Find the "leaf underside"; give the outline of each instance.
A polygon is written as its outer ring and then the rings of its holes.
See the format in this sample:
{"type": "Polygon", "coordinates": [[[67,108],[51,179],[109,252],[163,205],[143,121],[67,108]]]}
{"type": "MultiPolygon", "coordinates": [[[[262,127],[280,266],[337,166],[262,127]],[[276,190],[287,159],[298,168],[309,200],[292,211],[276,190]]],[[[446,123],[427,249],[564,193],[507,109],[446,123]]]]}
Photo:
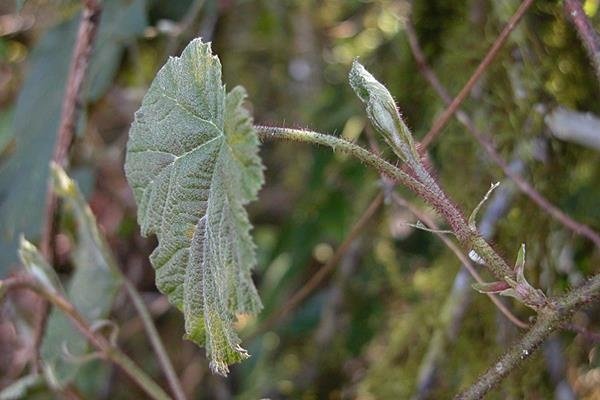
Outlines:
{"type": "Polygon", "coordinates": [[[166,294],[171,302],[184,313],[186,338],[205,346],[212,371],[227,375],[229,364],[248,358],[233,327],[236,313],[257,313],[262,306],[251,277],[251,269],[256,263],[254,246],[250,233],[251,228],[244,205],[253,200],[263,183],[263,167],[258,154],[258,140],[250,114],[241,106],[247,94],[243,88],[237,87],[227,94],[221,80],[221,66],[217,57],[212,55],[210,44],[197,39],[187,45],[180,58],[171,58],[159,72],[146,95],[131,127],[125,169],[138,205],[138,219],[143,235],[156,234],[159,245],[149,257],[156,272],[156,284],[160,291],[166,294]]]}

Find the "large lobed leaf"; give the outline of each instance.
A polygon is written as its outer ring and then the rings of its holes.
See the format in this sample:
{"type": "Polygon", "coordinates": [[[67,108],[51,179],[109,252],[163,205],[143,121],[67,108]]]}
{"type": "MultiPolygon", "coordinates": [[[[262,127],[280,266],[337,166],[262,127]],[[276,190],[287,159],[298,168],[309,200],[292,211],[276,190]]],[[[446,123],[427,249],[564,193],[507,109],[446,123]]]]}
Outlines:
{"type": "Polygon", "coordinates": [[[255,198],[263,182],[262,164],[258,154],[258,140],[249,113],[241,106],[247,94],[243,88],[237,87],[227,94],[221,80],[221,66],[217,57],[212,55],[210,44],[196,38],[185,48],[180,58],[171,58],[159,72],[146,95],[131,127],[125,169],[129,183],[133,189],[138,206],[138,218],[143,235],[157,234],[158,246],[151,255],[151,261],[156,271],[156,285],[184,313],[186,338],[206,347],[212,371],[227,375],[228,365],[248,357],[232,325],[237,313],[257,313],[262,306],[249,273],[256,262],[253,242],[249,232],[251,228],[244,205],[255,198]]]}

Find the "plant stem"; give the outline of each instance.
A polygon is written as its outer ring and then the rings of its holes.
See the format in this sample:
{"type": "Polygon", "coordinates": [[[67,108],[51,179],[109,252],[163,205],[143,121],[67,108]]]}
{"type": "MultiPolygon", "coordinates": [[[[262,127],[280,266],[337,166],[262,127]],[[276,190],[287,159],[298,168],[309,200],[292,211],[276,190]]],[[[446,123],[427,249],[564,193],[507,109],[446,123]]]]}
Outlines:
{"type": "MultiPolygon", "coordinates": [[[[69,71],[65,93],[63,100],[60,122],[52,160],[59,165],[64,168],[67,162],[68,151],[74,135],[77,120],[82,103],[80,97],[81,92],[91,56],[93,46],[98,30],[102,8],[100,2],[96,0],[83,0],[84,6],[74,48],[69,71]]],[[[46,197],[46,205],[44,225],[40,245],[40,250],[47,260],[52,263],[51,239],[53,227],[53,222],[56,205],[56,198],[50,183],[46,197]]]]}
{"type": "Polygon", "coordinates": [[[383,203],[383,195],[380,191],[375,197],[368,207],[352,228],[347,236],[334,253],[320,269],[276,312],[263,322],[260,326],[247,340],[251,340],[257,335],[270,329],[279,321],[284,318],[289,312],[295,308],[313,292],[331,271],[332,271],[355,240],[367,225],[371,218],[377,211],[383,203]]]}
{"type": "MultiPolygon", "coordinates": [[[[433,234],[437,236],[456,256],[461,262],[465,268],[476,282],[481,283],[485,282],[480,275],[470,262],[468,258],[458,247],[455,243],[442,233],[439,233],[439,228],[430,216],[394,192],[392,195],[393,200],[398,204],[406,208],[429,228],[432,229],[433,234]]],[[[495,294],[487,293],[486,294],[503,315],[504,314],[508,320],[521,329],[525,329],[530,328],[528,324],[518,319],[504,304],[495,294]]]]}
{"type": "Polygon", "coordinates": [[[113,345],[103,336],[92,330],[89,324],[85,319],[70,302],[58,293],[51,292],[31,278],[24,276],[16,276],[0,281],[0,302],[10,290],[24,288],[33,291],[55,306],[67,315],[77,329],[87,338],[89,342],[101,352],[105,358],[110,360],[117,365],[142,389],[153,399],[158,400],[166,400],[171,399],[160,386],[156,383],[127,356],[123,352],[113,345]]]}
{"type": "Polygon", "coordinates": [[[584,46],[593,65],[599,82],[600,82],[600,37],[587,17],[579,0],[564,0],[564,8],[567,19],[569,20],[576,30],[584,46]]]}
{"type": "Polygon", "coordinates": [[[471,386],[465,391],[455,397],[455,399],[465,400],[480,399],[503,379],[521,362],[529,357],[535,350],[551,333],[562,325],[570,317],[573,312],[582,306],[595,300],[600,296],[600,274],[593,277],[582,286],[555,300],[557,308],[544,310],[538,313],[538,319],[534,326],[506,353],[491,367],[471,386]]]}
{"type": "MultiPolygon", "coordinates": [[[[84,7],[81,18],[69,70],[65,92],[62,102],[61,116],[52,160],[63,167],[66,165],[68,150],[73,138],[78,116],[81,106],[80,94],[87,71],[92,52],[93,46],[98,30],[102,8],[100,0],[82,0],[84,7]]],[[[54,218],[57,202],[51,183],[49,183],[46,193],[44,215],[39,246],[41,252],[51,264],[54,258],[53,245],[54,218]]],[[[48,314],[48,305],[42,302],[36,306],[37,320],[35,324],[33,359],[34,372],[38,368],[39,350],[48,314]]]]}
{"type": "Polygon", "coordinates": [[[259,136],[263,140],[275,139],[302,142],[321,145],[329,147],[334,151],[339,151],[350,154],[362,162],[372,167],[380,173],[389,177],[410,187],[423,185],[405,172],[369,151],[355,144],[340,138],[334,136],[307,130],[280,127],[262,126],[255,126],[259,136]]]}
{"type": "Polygon", "coordinates": [[[340,138],[311,131],[278,127],[256,126],[257,132],[262,139],[279,139],[311,143],[330,147],[335,151],[341,151],[350,154],[362,162],[370,166],[380,173],[406,186],[430,204],[448,223],[459,240],[468,251],[473,250],[485,261],[492,272],[498,279],[503,280],[507,276],[513,278],[515,274],[513,270],[483,238],[475,231],[470,228],[464,216],[433,179],[424,169],[418,172],[418,178],[413,177],[414,173],[410,174],[384,160],[366,149],[340,138]]]}
{"type": "Polygon", "coordinates": [[[467,97],[479,79],[492,62],[508,38],[510,34],[514,29],[532,4],[534,0],[524,0],[515,13],[510,19],[489,50],[484,58],[468,81],[444,112],[434,123],[429,131],[422,140],[421,144],[426,147],[433,141],[460,106],[460,105],[467,97]]]}
{"type": "Polygon", "coordinates": [[[149,339],[155,353],[171,389],[176,400],[185,400],[186,396],[169,357],[166,351],[149,311],[139,293],[135,287],[129,280],[124,277],[124,285],[128,294],[132,301],[135,308],[140,316],[149,339]]]}
{"type": "MultiPolygon", "coordinates": [[[[495,162],[510,179],[514,181],[519,190],[528,197],[543,210],[568,229],[579,235],[587,238],[600,248],[600,235],[588,226],[571,218],[548,200],[506,162],[498,152],[492,138],[477,129],[473,121],[466,113],[459,109],[456,112],[457,120],[464,125],[470,133],[483,148],[493,162],[495,162]]],[[[450,105],[453,100],[434,72],[427,62],[418,40],[416,33],[412,24],[409,19],[406,24],[406,32],[412,52],[422,74],[428,82],[445,104],[450,105]]]]}
{"type": "MultiPolygon", "coordinates": [[[[421,178],[417,179],[363,148],[343,139],[310,131],[277,127],[255,126],[260,139],[280,139],[311,143],[331,147],[334,151],[339,150],[350,154],[379,172],[405,185],[435,208],[446,220],[459,240],[467,249],[475,251],[486,263],[490,270],[498,279],[503,280],[507,277],[514,279],[515,273],[482,236],[470,228],[464,217],[434,181],[434,186],[423,184],[421,178]]],[[[583,286],[561,297],[547,299],[536,290],[533,290],[524,301],[538,312],[538,321],[510,351],[496,364],[491,368],[469,389],[460,398],[471,399],[480,398],[512,371],[519,363],[530,355],[548,335],[562,324],[577,309],[600,296],[600,273],[592,278],[583,286]]]]}

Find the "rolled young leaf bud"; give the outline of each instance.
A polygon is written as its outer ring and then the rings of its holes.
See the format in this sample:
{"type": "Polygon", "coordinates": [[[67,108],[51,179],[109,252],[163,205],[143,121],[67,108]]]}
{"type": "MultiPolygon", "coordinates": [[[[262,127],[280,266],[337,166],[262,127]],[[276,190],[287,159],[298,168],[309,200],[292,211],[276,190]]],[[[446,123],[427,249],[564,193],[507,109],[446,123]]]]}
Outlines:
{"type": "Polygon", "coordinates": [[[383,135],[385,140],[397,156],[405,162],[412,166],[420,165],[418,154],[410,131],[403,121],[401,116],[397,109],[394,99],[384,85],[379,82],[355,59],[349,74],[349,80],[350,84],[358,96],[366,105],[366,110],[370,120],[379,132],[383,135]]]}

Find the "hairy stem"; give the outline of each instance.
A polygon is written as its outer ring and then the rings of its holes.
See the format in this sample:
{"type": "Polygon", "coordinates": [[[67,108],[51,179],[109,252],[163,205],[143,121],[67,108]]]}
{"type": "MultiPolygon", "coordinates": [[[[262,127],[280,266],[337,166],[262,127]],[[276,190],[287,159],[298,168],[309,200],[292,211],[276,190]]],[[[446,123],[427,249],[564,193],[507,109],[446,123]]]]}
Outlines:
{"type": "Polygon", "coordinates": [[[502,280],[506,277],[514,277],[514,271],[478,233],[470,228],[463,214],[446,195],[425,169],[415,172],[408,173],[384,160],[366,149],[340,138],[311,131],[278,127],[256,126],[259,136],[263,139],[278,139],[312,143],[330,147],[335,151],[341,151],[349,154],[373,168],[380,173],[406,186],[427,202],[446,220],[461,243],[469,251],[474,250],[487,264],[491,271],[497,278],[502,280]]]}
{"type": "MultiPolygon", "coordinates": [[[[408,187],[435,208],[446,220],[458,238],[467,249],[474,250],[486,263],[492,273],[502,280],[508,277],[514,279],[515,273],[482,236],[469,227],[463,215],[452,203],[433,179],[424,184],[421,177],[416,178],[361,147],[340,138],[311,131],[276,127],[256,126],[260,139],[279,139],[311,143],[330,147],[335,151],[339,150],[350,154],[362,162],[372,167],[380,173],[408,187]]],[[[595,276],[580,288],[576,289],[561,297],[547,299],[542,296],[542,301],[538,298],[531,300],[529,305],[538,312],[538,321],[511,350],[507,353],[470,388],[457,398],[472,399],[480,398],[503,379],[523,360],[528,357],[544,340],[548,335],[566,321],[574,311],[600,296],[600,274],[595,276]]]]}
{"type": "Polygon", "coordinates": [[[70,302],[58,293],[51,292],[31,278],[23,276],[17,276],[0,281],[0,302],[10,290],[22,288],[30,290],[36,293],[65,313],[74,325],[88,340],[92,345],[102,353],[105,358],[110,360],[117,365],[151,398],[157,400],[166,400],[170,398],[157,383],[154,381],[126,355],[119,349],[111,344],[105,337],[91,329],[90,325],[85,319],[70,302]]]}
{"type": "MultiPolygon", "coordinates": [[[[553,204],[540,193],[526,180],[506,162],[498,152],[492,138],[477,129],[472,119],[463,110],[457,109],[456,115],[459,122],[465,126],[467,130],[482,147],[488,155],[492,161],[496,163],[502,170],[506,176],[513,180],[521,192],[527,196],[543,210],[568,229],[579,235],[587,238],[600,248],[600,235],[588,226],[573,219],[553,204]]],[[[410,20],[406,24],[406,32],[413,55],[419,67],[420,71],[432,88],[436,91],[439,97],[443,100],[445,104],[450,105],[452,100],[450,95],[426,60],[420,45],[414,28],[410,20]]]]}

